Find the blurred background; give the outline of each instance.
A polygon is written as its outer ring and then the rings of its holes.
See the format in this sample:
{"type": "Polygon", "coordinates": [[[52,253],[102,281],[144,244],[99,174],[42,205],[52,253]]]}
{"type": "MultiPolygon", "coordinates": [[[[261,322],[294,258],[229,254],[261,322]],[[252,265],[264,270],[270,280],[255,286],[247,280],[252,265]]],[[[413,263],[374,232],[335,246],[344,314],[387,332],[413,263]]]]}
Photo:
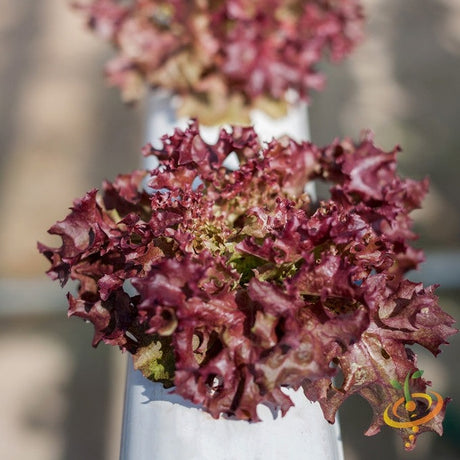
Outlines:
{"type": "MultiPolygon", "coordinates": [[[[118,90],[107,88],[102,77],[102,65],[112,54],[109,47],[85,31],[81,19],[69,9],[66,0],[19,1],[0,0],[0,259],[0,458],[7,460],[91,460],[118,459],[126,359],[116,350],[102,346],[91,349],[92,327],[76,319],[67,320],[65,292],[43,275],[49,264],[36,252],[36,240],[55,245],[60,243],[45,233],[48,227],[65,216],[72,200],[117,174],[135,169],[139,164],[143,133],[144,107],[127,108],[120,102],[118,90]]],[[[454,0],[363,0],[368,15],[366,40],[344,64],[322,66],[328,77],[327,90],[313,96],[310,112],[312,140],[322,145],[337,137],[349,136],[357,139],[363,129],[373,129],[378,145],[388,149],[401,144],[400,173],[418,179],[430,176],[431,188],[423,209],[414,213],[416,230],[421,236],[416,245],[426,250],[427,262],[410,278],[430,284],[441,282],[438,292],[443,308],[456,318],[460,318],[460,126],[460,1],[454,0]]],[[[436,360],[420,349],[419,365],[439,393],[453,398],[447,409],[443,438],[430,433],[420,436],[415,452],[404,453],[401,441],[390,427],[370,439],[362,435],[371,420],[371,409],[357,396],[346,401],[340,414],[346,460],[431,459],[460,459],[460,370],[457,355],[460,351],[460,337],[454,336],[436,360]]]]}

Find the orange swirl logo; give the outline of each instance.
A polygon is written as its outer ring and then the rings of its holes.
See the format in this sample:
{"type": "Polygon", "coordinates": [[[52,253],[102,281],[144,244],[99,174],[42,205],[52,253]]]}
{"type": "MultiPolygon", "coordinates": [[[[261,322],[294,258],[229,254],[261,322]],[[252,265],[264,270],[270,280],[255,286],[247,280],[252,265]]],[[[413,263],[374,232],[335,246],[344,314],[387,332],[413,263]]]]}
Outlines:
{"type": "Polygon", "coordinates": [[[431,391],[424,393],[411,393],[409,387],[410,378],[415,379],[422,376],[423,371],[419,370],[410,375],[408,372],[403,387],[398,381],[390,381],[393,387],[404,392],[405,395],[392,404],[389,404],[386,408],[383,415],[384,422],[388,425],[392,427],[401,429],[406,428],[411,428],[412,433],[409,437],[409,441],[404,445],[408,449],[415,440],[415,435],[419,430],[419,426],[424,424],[431,420],[439,414],[443,407],[443,398],[438,393],[431,391]]]}

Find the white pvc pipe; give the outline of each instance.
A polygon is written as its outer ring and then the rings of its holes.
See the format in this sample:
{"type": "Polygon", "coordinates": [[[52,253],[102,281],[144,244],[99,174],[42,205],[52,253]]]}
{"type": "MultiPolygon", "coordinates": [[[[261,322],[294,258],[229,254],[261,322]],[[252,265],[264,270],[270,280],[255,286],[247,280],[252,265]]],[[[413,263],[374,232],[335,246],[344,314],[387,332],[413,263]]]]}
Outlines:
{"type": "MultiPolygon", "coordinates": [[[[343,452],[338,423],[331,425],[325,420],[318,404],[309,402],[301,391],[285,390],[295,404],[284,417],[279,416],[275,419],[267,407],[260,405],[257,410],[262,422],[253,423],[222,418],[217,420],[191,403],[163,388],[162,384],[150,382],[138,371],[134,371],[130,356],[128,362],[120,460],[332,460],[343,460],[343,452]]],[[[299,105],[291,110],[283,120],[273,120],[261,113],[255,113],[252,120],[261,140],[270,140],[275,136],[287,134],[299,141],[309,139],[307,112],[306,105],[299,105]]],[[[147,140],[159,147],[158,139],[166,133],[171,134],[175,126],[186,127],[186,120],[176,120],[172,101],[166,93],[156,93],[151,97],[147,123],[147,140]]],[[[208,142],[216,140],[217,128],[201,132],[208,142]]],[[[156,163],[149,163],[146,167],[155,167],[156,163]]]]}
{"type": "MultiPolygon", "coordinates": [[[[305,103],[300,103],[290,109],[287,116],[276,120],[271,118],[263,112],[255,110],[251,113],[251,120],[261,140],[266,141],[270,141],[274,137],[278,137],[282,135],[288,135],[297,141],[310,140],[309,124],[307,106],[305,103]]],[[[176,127],[183,129],[187,127],[188,119],[184,118],[177,118],[175,114],[175,100],[165,91],[156,91],[151,94],[147,102],[146,131],[146,136],[145,141],[150,142],[156,147],[161,147],[160,138],[165,134],[172,134],[176,127]]],[[[217,138],[218,133],[221,128],[220,126],[206,127],[202,126],[200,129],[205,141],[214,142],[217,138]]]]}
{"type": "Polygon", "coordinates": [[[172,394],[159,383],[153,383],[145,379],[139,371],[133,371],[131,358],[129,360],[124,412],[121,453],[120,460],[298,460],[343,460],[342,448],[338,426],[327,423],[318,404],[309,402],[301,391],[288,390],[287,394],[293,399],[295,406],[289,409],[285,416],[274,419],[270,410],[264,406],[259,406],[258,415],[264,420],[256,423],[225,419],[214,419],[208,414],[177,395],[172,394]]]}

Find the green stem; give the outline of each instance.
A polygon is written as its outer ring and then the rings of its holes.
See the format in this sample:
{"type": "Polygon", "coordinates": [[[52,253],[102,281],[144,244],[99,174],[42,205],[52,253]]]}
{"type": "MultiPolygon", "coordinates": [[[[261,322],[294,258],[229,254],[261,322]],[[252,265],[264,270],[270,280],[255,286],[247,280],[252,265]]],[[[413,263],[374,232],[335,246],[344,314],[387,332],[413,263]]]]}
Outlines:
{"type": "Polygon", "coordinates": [[[412,400],[410,391],[409,386],[410,371],[405,378],[404,387],[404,393],[405,401],[406,403],[412,400]]]}

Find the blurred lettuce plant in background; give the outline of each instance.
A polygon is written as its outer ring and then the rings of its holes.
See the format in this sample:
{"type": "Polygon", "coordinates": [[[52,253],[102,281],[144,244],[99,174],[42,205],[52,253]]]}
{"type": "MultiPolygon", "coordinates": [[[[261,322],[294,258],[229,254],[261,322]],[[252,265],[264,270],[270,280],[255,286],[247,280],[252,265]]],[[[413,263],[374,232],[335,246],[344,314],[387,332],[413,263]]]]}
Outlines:
{"type": "Polygon", "coordinates": [[[117,56],[106,64],[106,76],[110,84],[120,87],[124,101],[131,102],[140,99],[147,86],[166,89],[181,96],[179,114],[188,117],[199,117],[201,123],[215,125],[225,122],[234,123],[249,122],[249,111],[257,107],[275,118],[284,115],[290,103],[307,99],[312,89],[319,90],[324,87],[324,77],[315,66],[325,55],[336,61],[347,55],[362,37],[363,15],[360,2],[356,0],[175,0],[168,1],[150,0],[93,0],[88,1],[78,0],[73,2],[93,31],[113,45],[117,51],[117,56]]]}

